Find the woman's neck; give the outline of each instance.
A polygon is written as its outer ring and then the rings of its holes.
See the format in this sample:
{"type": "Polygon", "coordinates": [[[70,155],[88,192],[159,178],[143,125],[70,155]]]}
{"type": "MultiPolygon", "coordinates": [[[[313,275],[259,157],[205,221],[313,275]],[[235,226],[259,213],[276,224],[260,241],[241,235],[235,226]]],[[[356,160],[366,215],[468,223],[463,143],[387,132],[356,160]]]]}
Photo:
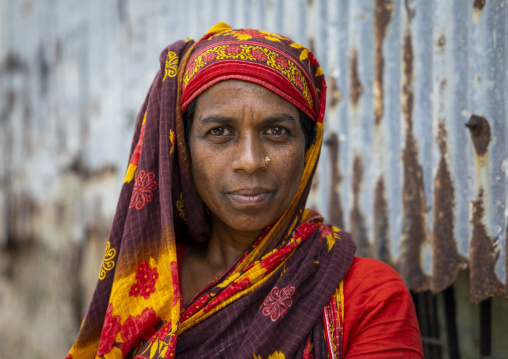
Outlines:
{"type": "Polygon", "coordinates": [[[206,262],[212,265],[226,269],[230,266],[248,250],[249,250],[262,232],[262,230],[248,232],[235,230],[218,220],[214,220],[212,227],[212,234],[209,240],[205,257],[206,262]]]}
{"type": "Polygon", "coordinates": [[[213,221],[212,229],[212,234],[206,245],[200,249],[197,247],[189,247],[184,255],[182,267],[182,286],[184,303],[188,302],[195,294],[199,292],[218,277],[242,256],[253,244],[260,235],[262,231],[255,231],[251,232],[237,231],[225,225],[219,221],[213,221]]]}

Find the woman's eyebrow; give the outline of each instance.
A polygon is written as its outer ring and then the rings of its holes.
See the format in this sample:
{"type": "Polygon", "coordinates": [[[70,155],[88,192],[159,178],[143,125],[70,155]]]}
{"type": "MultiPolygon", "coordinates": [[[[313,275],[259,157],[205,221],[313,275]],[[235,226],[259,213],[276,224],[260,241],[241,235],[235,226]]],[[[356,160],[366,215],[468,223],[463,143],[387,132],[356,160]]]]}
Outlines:
{"type": "Polygon", "coordinates": [[[203,124],[230,124],[236,122],[236,119],[232,117],[223,116],[217,115],[212,115],[200,119],[197,121],[203,124]]]}
{"type": "MultiPolygon", "coordinates": [[[[237,118],[225,116],[217,115],[211,115],[198,120],[199,123],[204,124],[218,124],[222,125],[229,124],[237,122],[237,118]]],[[[262,122],[266,124],[284,123],[288,123],[295,124],[297,123],[296,119],[292,116],[288,114],[278,114],[264,118],[263,118],[262,122]]]]}
{"type": "Polygon", "coordinates": [[[268,117],[263,119],[263,123],[269,124],[280,123],[288,123],[295,124],[297,123],[296,119],[292,116],[288,114],[278,114],[280,115],[270,116],[268,117]]]}

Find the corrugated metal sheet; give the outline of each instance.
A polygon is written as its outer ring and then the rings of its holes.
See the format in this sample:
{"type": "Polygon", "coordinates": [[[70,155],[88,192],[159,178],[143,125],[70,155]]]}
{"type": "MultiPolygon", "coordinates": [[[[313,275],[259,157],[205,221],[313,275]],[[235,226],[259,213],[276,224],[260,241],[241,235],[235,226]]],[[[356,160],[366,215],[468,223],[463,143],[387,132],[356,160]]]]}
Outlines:
{"type": "Polygon", "coordinates": [[[220,19],[236,27],[253,27],[284,34],[312,48],[327,74],[329,88],[326,143],[309,203],[355,236],[359,255],[378,257],[396,268],[411,289],[440,291],[450,285],[460,269],[470,266],[472,300],[477,302],[507,290],[508,146],[508,64],[508,3],[503,0],[440,1],[388,0],[316,0],[216,1],[204,0],[98,1],[5,1],[0,1],[2,11],[1,76],[0,149],[4,155],[0,169],[0,242],[40,240],[56,250],[70,239],[80,244],[91,230],[106,231],[113,214],[124,168],[134,119],[158,65],[158,55],[165,45],[183,37],[198,37],[220,19]]]}

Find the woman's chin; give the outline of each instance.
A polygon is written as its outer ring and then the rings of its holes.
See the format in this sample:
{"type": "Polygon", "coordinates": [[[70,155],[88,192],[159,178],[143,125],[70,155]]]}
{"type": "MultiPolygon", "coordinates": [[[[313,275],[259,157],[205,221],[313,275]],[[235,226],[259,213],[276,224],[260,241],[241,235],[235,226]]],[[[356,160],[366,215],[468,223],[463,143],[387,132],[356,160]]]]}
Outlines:
{"type": "MultiPolygon", "coordinates": [[[[257,237],[268,226],[273,223],[277,220],[276,216],[266,216],[266,210],[263,214],[251,215],[243,214],[238,214],[238,213],[233,216],[228,217],[224,220],[220,220],[220,226],[224,226],[226,230],[244,234],[249,234],[257,237]]],[[[219,223],[217,223],[214,226],[214,230],[219,229],[215,226],[219,223]]]]}

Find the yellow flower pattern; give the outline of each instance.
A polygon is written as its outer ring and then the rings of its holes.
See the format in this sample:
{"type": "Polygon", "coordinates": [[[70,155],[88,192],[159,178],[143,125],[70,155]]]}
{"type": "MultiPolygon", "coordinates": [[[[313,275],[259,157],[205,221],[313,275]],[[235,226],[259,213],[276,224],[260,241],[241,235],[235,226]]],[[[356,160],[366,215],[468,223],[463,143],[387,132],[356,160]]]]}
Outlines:
{"type": "Polygon", "coordinates": [[[178,62],[179,58],[175,52],[169,51],[168,54],[165,67],[165,75],[163,79],[164,82],[167,77],[175,77],[177,73],[178,62]]]}
{"type": "Polygon", "coordinates": [[[116,250],[114,248],[110,248],[110,243],[108,240],[107,245],[104,254],[101,270],[99,274],[99,280],[103,280],[106,276],[106,272],[111,270],[115,267],[115,262],[113,260],[116,254],[116,250]]]}

